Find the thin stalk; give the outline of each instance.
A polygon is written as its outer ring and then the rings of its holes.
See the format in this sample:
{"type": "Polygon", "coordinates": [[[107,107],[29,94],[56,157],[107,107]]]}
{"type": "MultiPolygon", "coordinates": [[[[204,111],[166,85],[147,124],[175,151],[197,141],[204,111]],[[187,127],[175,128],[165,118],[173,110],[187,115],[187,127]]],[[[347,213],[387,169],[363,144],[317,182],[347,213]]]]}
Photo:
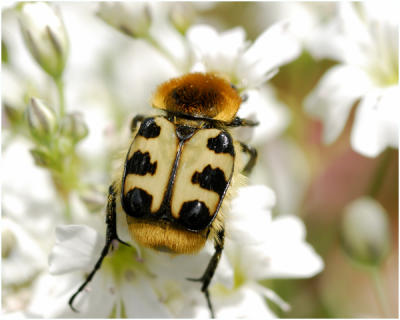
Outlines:
{"type": "Polygon", "coordinates": [[[65,207],[64,216],[68,222],[71,222],[72,221],[71,208],[70,202],[69,195],[68,195],[64,202],[65,203],[65,207]]]}
{"type": "Polygon", "coordinates": [[[182,66],[178,64],[175,58],[166,50],[165,50],[151,34],[146,34],[148,35],[144,38],[156,49],[173,64],[178,70],[182,70],[182,66]]]}
{"type": "Polygon", "coordinates": [[[387,149],[382,156],[382,159],[381,159],[377,169],[376,169],[372,182],[369,187],[368,194],[372,197],[376,198],[380,189],[381,189],[384,178],[387,172],[387,169],[390,162],[391,156],[391,150],[387,149]]]}
{"type": "Polygon", "coordinates": [[[382,313],[384,317],[389,317],[389,306],[386,294],[385,293],[382,276],[378,268],[376,267],[377,268],[373,268],[370,272],[371,277],[374,283],[376,296],[377,296],[377,300],[382,313]]]}
{"type": "MultiPolygon", "coordinates": [[[[69,164],[66,169],[66,163],[65,159],[61,159],[57,153],[58,161],[60,163],[62,163],[62,167],[60,169],[60,177],[59,177],[62,186],[61,188],[62,190],[61,195],[63,199],[65,205],[64,216],[67,221],[71,222],[72,218],[71,214],[70,197],[70,191],[71,187],[69,181],[67,184],[65,183],[66,179],[70,179],[70,177],[74,175],[71,174],[69,164]]],[[[64,86],[64,82],[61,76],[53,78],[55,82],[57,88],[59,100],[59,120],[63,119],[65,115],[65,103],[64,86]]],[[[54,149],[58,151],[58,148],[54,148],[54,149]]],[[[71,155],[74,156],[76,155],[71,155]]]]}
{"type": "Polygon", "coordinates": [[[65,104],[64,87],[64,83],[62,79],[62,76],[58,77],[55,77],[54,80],[56,84],[59,97],[59,114],[61,120],[64,117],[65,113],[65,104]]]}

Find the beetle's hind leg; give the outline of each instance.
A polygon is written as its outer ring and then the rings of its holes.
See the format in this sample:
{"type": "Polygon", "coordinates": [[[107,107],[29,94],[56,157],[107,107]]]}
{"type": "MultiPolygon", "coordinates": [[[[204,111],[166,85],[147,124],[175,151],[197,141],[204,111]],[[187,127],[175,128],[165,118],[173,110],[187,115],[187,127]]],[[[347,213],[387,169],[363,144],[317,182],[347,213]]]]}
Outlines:
{"type": "Polygon", "coordinates": [[[211,313],[211,317],[215,319],[215,316],[210,297],[208,288],[217,267],[221,256],[224,245],[224,228],[218,232],[217,239],[215,239],[215,251],[203,275],[199,278],[188,278],[187,280],[193,281],[202,282],[201,290],[205,295],[207,302],[209,308],[211,313]]]}
{"type": "Polygon", "coordinates": [[[240,142],[241,148],[242,146],[242,151],[248,154],[249,155],[249,159],[242,171],[244,174],[249,175],[254,167],[256,163],[258,154],[257,155],[257,151],[255,148],[248,145],[242,142],[240,142]]]}
{"type": "Polygon", "coordinates": [[[107,255],[111,246],[113,246],[113,241],[116,240],[121,243],[125,245],[130,246],[129,244],[123,241],[119,238],[117,234],[116,213],[116,193],[112,184],[109,188],[107,208],[106,221],[107,226],[105,247],[104,245],[100,256],[95,265],[93,269],[82,284],[78,289],[71,297],[68,303],[70,307],[74,312],[79,312],[73,307],[73,303],[78,294],[81,292],[92,279],[95,274],[100,268],[103,260],[107,255]]]}

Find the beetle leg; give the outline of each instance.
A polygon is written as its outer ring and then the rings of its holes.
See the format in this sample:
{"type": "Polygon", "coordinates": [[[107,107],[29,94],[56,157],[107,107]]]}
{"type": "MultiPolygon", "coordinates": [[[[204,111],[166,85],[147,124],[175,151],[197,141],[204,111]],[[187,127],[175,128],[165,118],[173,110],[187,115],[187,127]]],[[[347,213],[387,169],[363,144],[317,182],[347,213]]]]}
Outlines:
{"type": "Polygon", "coordinates": [[[137,127],[139,122],[143,121],[146,118],[144,117],[146,116],[138,114],[140,115],[137,115],[132,119],[130,127],[132,133],[133,132],[135,131],[137,127]]]}
{"type": "Polygon", "coordinates": [[[211,318],[215,318],[214,310],[213,309],[210,298],[208,287],[211,281],[219,262],[222,252],[224,245],[224,230],[221,230],[218,234],[218,239],[215,239],[215,251],[203,275],[199,278],[187,278],[187,280],[193,281],[202,282],[201,290],[205,295],[207,302],[209,308],[211,313],[211,318]]]}
{"type": "Polygon", "coordinates": [[[257,121],[250,120],[248,119],[244,119],[237,117],[235,117],[232,122],[228,123],[226,123],[226,126],[233,127],[249,126],[251,127],[256,126],[260,123],[257,121]]]}
{"type": "Polygon", "coordinates": [[[101,266],[103,260],[107,255],[112,244],[113,240],[117,240],[122,243],[126,245],[131,246],[129,244],[119,239],[116,229],[116,193],[112,184],[109,188],[107,208],[106,221],[107,226],[105,246],[103,248],[101,254],[94,267],[86,279],[78,289],[71,297],[68,303],[70,307],[74,312],[79,312],[73,307],[73,303],[76,297],[86,286],[92,279],[95,274],[101,266]]]}
{"type": "Polygon", "coordinates": [[[241,148],[242,146],[242,151],[248,154],[249,155],[249,159],[242,171],[243,173],[247,175],[250,174],[253,168],[256,163],[257,159],[257,151],[255,148],[248,145],[242,142],[240,142],[241,148]]]}

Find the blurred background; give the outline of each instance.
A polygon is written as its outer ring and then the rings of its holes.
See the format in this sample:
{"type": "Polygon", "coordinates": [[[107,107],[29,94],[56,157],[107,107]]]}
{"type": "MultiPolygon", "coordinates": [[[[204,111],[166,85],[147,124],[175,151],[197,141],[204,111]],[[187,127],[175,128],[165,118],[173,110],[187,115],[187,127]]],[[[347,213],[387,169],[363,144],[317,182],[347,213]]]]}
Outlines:
{"type": "MultiPolygon", "coordinates": [[[[313,34],[336,19],[338,8],[335,2],[308,3],[296,2],[201,2],[157,4],[179,32],[184,34],[190,25],[206,23],[221,31],[239,26],[245,29],[248,40],[255,40],[266,28],[283,19],[293,20],[293,31],[303,50],[297,59],[280,68],[279,73],[268,82],[268,90],[273,91],[274,103],[282,107],[288,115],[287,125],[264,145],[259,146],[259,162],[251,180],[253,184],[263,181],[278,194],[274,215],[295,214],[304,221],[307,231],[307,240],[324,260],[325,268],[319,275],[307,280],[270,280],[263,282],[292,306],[290,312],[284,312],[271,303],[272,310],[281,318],[377,318],[398,316],[398,148],[388,147],[375,156],[366,156],[352,148],[351,136],[359,100],[355,101],[344,127],[337,139],[327,145],[323,140],[324,122],[304,110],[305,100],[328,71],[343,62],[331,57],[318,57],[312,49],[318,45],[313,34]],[[354,202],[365,198],[368,203],[355,208],[354,202]]],[[[3,5],[2,13],[2,226],[10,226],[2,229],[2,312],[11,312],[23,309],[30,299],[30,285],[35,274],[43,269],[54,240],[51,234],[39,244],[41,253],[28,257],[23,251],[19,258],[22,264],[33,259],[37,262],[27,279],[14,279],[7,260],[22,226],[32,242],[59,223],[67,221],[82,223],[92,220],[101,225],[101,210],[119,134],[128,133],[129,119],[137,113],[148,112],[148,100],[156,85],[170,74],[171,68],[145,40],[132,38],[109,25],[99,16],[99,3],[59,3],[58,7],[69,39],[67,60],[64,68],[63,83],[57,82],[59,69],[44,72],[29,52],[18,22],[18,4],[3,5]],[[51,131],[52,123],[44,123],[28,113],[29,97],[34,96],[46,101],[47,105],[60,107],[59,93],[61,85],[65,100],[65,110],[70,116],[60,126],[64,134],[54,147],[42,148],[38,142],[43,132],[51,131]],[[82,206],[90,214],[75,216],[82,206]]],[[[395,34],[382,40],[387,42],[398,51],[398,24],[395,34]]],[[[393,70],[395,76],[394,85],[398,87],[398,61],[393,70]]],[[[363,12],[357,3],[355,11],[363,12]]]]}

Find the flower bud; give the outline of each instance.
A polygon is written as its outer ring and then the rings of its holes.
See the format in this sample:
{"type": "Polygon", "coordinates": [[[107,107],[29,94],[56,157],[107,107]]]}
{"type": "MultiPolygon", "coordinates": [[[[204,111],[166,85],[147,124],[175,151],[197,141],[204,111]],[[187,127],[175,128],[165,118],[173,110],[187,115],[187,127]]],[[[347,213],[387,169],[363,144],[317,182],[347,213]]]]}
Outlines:
{"type": "Polygon", "coordinates": [[[16,245],[16,240],[15,236],[13,232],[7,228],[2,228],[1,232],[2,248],[2,259],[6,259],[11,253],[13,249],[16,245]]]}
{"type": "Polygon", "coordinates": [[[8,61],[8,52],[7,47],[4,41],[2,39],[1,46],[1,59],[2,63],[6,64],[8,61]]]}
{"type": "Polygon", "coordinates": [[[64,136],[69,137],[74,141],[72,142],[76,143],[84,138],[88,135],[88,128],[85,122],[84,121],[82,114],[77,112],[67,114],[64,118],[61,124],[61,134],[64,136]]]}
{"type": "Polygon", "coordinates": [[[69,137],[61,136],[58,139],[58,147],[59,151],[62,155],[67,156],[72,154],[74,150],[74,145],[73,141],[69,137]]]}
{"type": "Polygon", "coordinates": [[[64,69],[68,53],[68,40],[65,28],[59,12],[46,3],[38,2],[24,3],[20,9],[20,23],[22,32],[25,42],[33,57],[48,74],[56,78],[60,77],[64,69]]]}
{"type": "Polygon", "coordinates": [[[10,122],[12,124],[16,124],[20,122],[20,121],[23,117],[23,111],[22,111],[14,106],[5,102],[3,104],[3,109],[7,118],[10,122]]]}
{"type": "Polygon", "coordinates": [[[147,37],[152,21],[151,12],[148,4],[143,2],[102,2],[97,13],[98,16],[107,23],[128,35],[135,38],[147,37]]]}
{"type": "Polygon", "coordinates": [[[342,240],[343,248],[350,257],[359,263],[370,266],[378,266],[383,260],[388,252],[389,246],[389,227],[386,213],[383,207],[373,199],[368,197],[364,197],[356,200],[349,204],[345,209],[342,224],[342,240]]]}
{"type": "Polygon", "coordinates": [[[49,167],[52,165],[52,161],[51,157],[48,152],[45,151],[40,149],[31,149],[30,152],[33,158],[36,165],[42,167],[49,167]]]}
{"type": "Polygon", "coordinates": [[[181,3],[177,3],[173,5],[169,13],[169,19],[172,24],[180,33],[185,34],[186,30],[192,25],[195,20],[196,16],[196,12],[193,6],[192,7],[192,3],[187,3],[183,2],[181,3]]]}
{"type": "Polygon", "coordinates": [[[27,118],[30,132],[34,138],[40,142],[48,142],[57,129],[57,118],[54,110],[47,106],[40,100],[35,98],[31,98],[30,102],[27,109],[27,118]]]}

